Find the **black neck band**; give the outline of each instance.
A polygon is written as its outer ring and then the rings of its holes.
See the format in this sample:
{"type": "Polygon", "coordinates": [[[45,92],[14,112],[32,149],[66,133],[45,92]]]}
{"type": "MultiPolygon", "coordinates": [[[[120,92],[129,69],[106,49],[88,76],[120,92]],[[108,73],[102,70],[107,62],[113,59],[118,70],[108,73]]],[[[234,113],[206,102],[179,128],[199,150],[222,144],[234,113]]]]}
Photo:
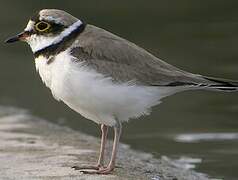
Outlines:
{"type": "Polygon", "coordinates": [[[73,43],[75,38],[81,33],[83,32],[86,26],[86,24],[82,23],[81,25],[74,30],[68,35],[62,38],[63,39],[59,42],[48,46],[35,52],[34,55],[35,59],[36,58],[42,55],[43,56],[49,58],[51,56],[53,56],[65,50],[73,43]]]}

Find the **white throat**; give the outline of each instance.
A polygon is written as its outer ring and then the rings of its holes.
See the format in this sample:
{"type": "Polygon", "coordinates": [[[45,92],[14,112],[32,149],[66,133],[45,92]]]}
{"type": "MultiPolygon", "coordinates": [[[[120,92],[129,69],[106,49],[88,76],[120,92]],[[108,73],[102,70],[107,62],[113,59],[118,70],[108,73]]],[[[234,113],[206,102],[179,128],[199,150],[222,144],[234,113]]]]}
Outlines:
{"type": "MultiPolygon", "coordinates": [[[[69,34],[78,28],[83,24],[82,21],[79,20],[67,28],[55,37],[45,37],[47,36],[39,35],[35,34],[30,36],[27,40],[27,42],[30,46],[33,52],[34,53],[45,48],[54,44],[56,44],[63,40],[63,38],[67,37],[69,34]]],[[[29,29],[29,27],[25,28],[28,29],[29,29]]]]}

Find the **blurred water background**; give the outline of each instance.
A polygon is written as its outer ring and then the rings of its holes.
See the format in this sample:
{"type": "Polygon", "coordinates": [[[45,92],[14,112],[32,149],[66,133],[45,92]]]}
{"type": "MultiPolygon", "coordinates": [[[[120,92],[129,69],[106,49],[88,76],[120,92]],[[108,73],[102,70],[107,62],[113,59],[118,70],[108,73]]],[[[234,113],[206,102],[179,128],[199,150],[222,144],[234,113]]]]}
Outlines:
{"type": "MultiPolygon", "coordinates": [[[[50,120],[96,136],[100,134],[98,126],[92,122],[84,119],[61,103],[56,102],[52,97],[50,91],[44,86],[35,70],[32,53],[26,44],[18,43],[10,46],[3,43],[4,39],[22,30],[26,24],[29,17],[37,10],[44,8],[57,8],[65,10],[87,22],[104,28],[141,46],[167,62],[194,73],[233,79],[238,79],[238,1],[212,0],[201,1],[189,0],[152,0],[148,1],[144,0],[116,1],[105,0],[100,2],[91,0],[83,1],[43,0],[34,1],[27,0],[23,1],[10,0],[1,2],[0,11],[0,25],[1,29],[0,38],[0,91],[0,104],[20,107],[28,109],[34,114],[50,120]]],[[[215,178],[238,179],[238,93],[231,94],[217,92],[195,91],[181,93],[165,99],[161,105],[154,108],[151,116],[132,121],[124,125],[122,141],[129,144],[135,149],[141,150],[152,153],[157,157],[165,156],[183,162],[189,162],[197,164],[189,166],[209,175],[215,178]]]]}

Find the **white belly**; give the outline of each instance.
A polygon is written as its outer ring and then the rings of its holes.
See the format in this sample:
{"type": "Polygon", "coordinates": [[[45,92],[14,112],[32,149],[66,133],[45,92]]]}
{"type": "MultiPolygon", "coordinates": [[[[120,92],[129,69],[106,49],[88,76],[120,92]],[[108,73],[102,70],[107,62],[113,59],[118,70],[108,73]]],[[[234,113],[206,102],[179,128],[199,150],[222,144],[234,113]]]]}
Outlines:
{"type": "Polygon", "coordinates": [[[110,78],[105,78],[104,76],[85,66],[81,62],[76,63],[71,60],[72,56],[66,51],[58,55],[51,64],[47,65],[47,59],[40,57],[35,60],[37,69],[43,81],[51,90],[53,95],[57,100],[61,100],[73,109],[85,117],[98,123],[102,123],[111,126],[115,125],[115,120],[126,121],[130,118],[135,118],[144,115],[149,114],[151,107],[159,103],[159,100],[164,96],[167,91],[166,89],[160,89],[153,87],[138,86],[124,83],[125,84],[116,84],[112,82],[110,78]]]}

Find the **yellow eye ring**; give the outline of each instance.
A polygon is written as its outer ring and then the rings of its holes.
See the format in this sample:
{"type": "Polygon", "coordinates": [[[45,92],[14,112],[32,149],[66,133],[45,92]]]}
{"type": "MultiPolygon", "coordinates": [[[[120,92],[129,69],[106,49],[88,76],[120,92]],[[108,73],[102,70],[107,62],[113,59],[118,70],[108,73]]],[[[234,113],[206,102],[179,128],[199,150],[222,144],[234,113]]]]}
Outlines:
{"type": "Polygon", "coordinates": [[[35,26],[35,29],[39,32],[43,32],[48,30],[51,26],[49,23],[42,21],[38,22],[35,26]]]}

